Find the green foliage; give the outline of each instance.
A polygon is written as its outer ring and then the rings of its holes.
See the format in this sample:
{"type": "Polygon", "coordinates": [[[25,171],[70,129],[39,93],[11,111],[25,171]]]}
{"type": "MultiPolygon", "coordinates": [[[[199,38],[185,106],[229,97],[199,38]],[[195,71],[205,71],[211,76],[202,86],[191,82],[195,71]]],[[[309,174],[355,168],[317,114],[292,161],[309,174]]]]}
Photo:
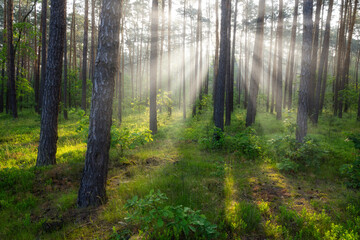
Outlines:
{"type": "Polygon", "coordinates": [[[341,166],[340,171],[342,175],[346,178],[346,184],[349,188],[353,188],[357,189],[360,188],[360,153],[359,155],[360,147],[360,134],[350,134],[349,138],[354,144],[355,149],[357,150],[357,154],[356,158],[354,162],[350,164],[345,164],[341,166]]]}
{"type": "Polygon", "coordinates": [[[111,131],[111,146],[119,148],[121,156],[123,156],[125,150],[129,149],[133,149],[138,146],[144,145],[145,143],[152,142],[153,140],[151,132],[148,128],[143,130],[136,128],[129,128],[125,127],[119,129],[114,126],[112,126],[111,131]]]}
{"type": "Polygon", "coordinates": [[[239,133],[234,136],[229,135],[225,133],[219,128],[213,127],[208,130],[204,136],[200,138],[199,142],[203,148],[210,150],[223,149],[229,151],[227,152],[236,153],[249,159],[253,160],[260,155],[261,151],[261,145],[259,139],[256,134],[254,129],[248,128],[244,131],[239,133]]]}
{"type": "Polygon", "coordinates": [[[157,109],[161,109],[164,108],[168,109],[173,107],[173,100],[170,98],[171,92],[163,91],[160,89],[157,95],[157,109]]]}
{"type": "Polygon", "coordinates": [[[209,130],[204,138],[200,138],[200,139],[199,143],[206,149],[212,150],[217,149],[221,149],[224,145],[225,139],[225,135],[223,131],[220,128],[214,127],[210,129],[209,130]]]}
{"type": "Polygon", "coordinates": [[[230,152],[236,152],[243,156],[244,156],[248,159],[253,160],[260,156],[261,150],[261,146],[260,141],[254,129],[250,128],[247,128],[246,130],[233,136],[227,136],[226,139],[226,144],[225,144],[230,152]]]}
{"type": "Polygon", "coordinates": [[[28,170],[19,169],[15,168],[5,168],[0,171],[0,190],[5,191],[19,192],[20,191],[27,191],[31,189],[32,188],[35,175],[33,170],[32,169],[28,170]]]}
{"type": "Polygon", "coordinates": [[[303,143],[297,142],[295,138],[293,138],[289,135],[270,140],[270,151],[269,153],[273,159],[277,162],[277,167],[281,170],[295,172],[299,170],[312,169],[319,169],[322,159],[329,153],[316,140],[309,137],[307,137],[303,143]]]}
{"type": "Polygon", "coordinates": [[[159,191],[155,192],[152,189],[149,194],[143,198],[139,198],[135,195],[130,201],[129,199],[125,207],[129,212],[128,217],[125,219],[130,223],[137,225],[144,234],[151,239],[214,239],[218,234],[216,230],[216,226],[207,221],[206,217],[200,214],[200,211],[195,211],[187,207],[183,207],[182,205],[174,206],[165,206],[163,201],[167,200],[167,196],[159,191]]]}
{"type": "Polygon", "coordinates": [[[230,222],[231,227],[233,231],[249,233],[253,232],[259,229],[260,224],[261,220],[261,213],[257,206],[251,203],[246,202],[242,201],[242,202],[236,204],[235,207],[234,212],[228,217],[228,221],[230,222]]]}

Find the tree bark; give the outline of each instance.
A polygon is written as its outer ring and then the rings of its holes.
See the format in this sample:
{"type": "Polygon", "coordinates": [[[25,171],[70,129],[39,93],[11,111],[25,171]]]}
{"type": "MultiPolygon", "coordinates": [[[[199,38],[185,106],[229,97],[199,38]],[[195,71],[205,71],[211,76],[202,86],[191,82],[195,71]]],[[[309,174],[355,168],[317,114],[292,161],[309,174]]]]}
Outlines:
{"type": "Polygon", "coordinates": [[[159,23],[158,18],[158,0],[152,0],[151,25],[151,39],[150,74],[150,129],[153,135],[157,133],[157,104],[156,100],[157,92],[157,83],[158,53],[158,27],[159,23]]]}
{"type": "Polygon", "coordinates": [[[220,49],[219,66],[217,78],[216,83],[214,103],[214,122],[216,127],[222,130],[224,129],[224,102],[225,86],[226,64],[226,59],[228,40],[228,36],[227,31],[229,23],[228,20],[228,10],[230,7],[230,0],[221,0],[221,8],[222,12],[221,17],[221,30],[220,49]]]}
{"type": "Polygon", "coordinates": [[[283,0],[279,0],[279,14],[277,30],[277,36],[278,46],[277,51],[278,49],[277,56],[278,61],[277,66],[277,75],[276,79],[277,84],[276,85],[277,89],[276,100],[276,107],[275,105],[276,111],[276,116],[277,120],[281,120],[282,116],[282,66],[283,36],[283,0]]]}
{"type": "Polygon", "coordinates": [[[184,0],[184,4],[183,9],[184,13],[183,14],[183,50],[182,57],[183,62],[182,66],[183,74],[182,85],[183,89],[183,119],[186,119],[186,81],[186,71],[185,64],[186,66],[185,59],[186,41],[186,4],[186,0],[184,0]]]}
{"type": "Polygon", "coordinates": [[[325,93],[327,78],[327,72],[323,71],[325,70],[325,64],[327,65],[329,53],[330,37],[330,29],[331,25],[330,25],[332,14],[333,4],[334,0],[330,0],[329,2],[328,13],[327,17],[325,30],[322,50],[320,58],[318,73],[318,78],[316,91],[315,104],[314,120],[314,124],[317,124],[320,111],[320,103],[321,95],[324,95],[325,93]]]}
{"type": "Polygon", "coordinates": [[[44,88],[46,75],[46,66],[47,60],[46,58],[47,54],[46,49],[47,43],[46,39],[47,35],[47,25],[46,21],[47,17],[47,8],[48,2],[47,0],[43,0],[42,2],[41,19],[41,27],[42,31],[41,40],[41,48],[42,46],[41,53],[42,54],[41,61],[41,68],[40,89],[39,104],[39,108],[41,112],[42,104],[43,100],[42,100],[44,92],[44,88]]]}
{"type": "Polygon", "coordinates": [[[288,84],[288,96],[287,105],[288,109],[292,109],[292,99],[293,91],[292,93],[293,85],[294,73],[295,69],[294,68],[295,56],[296,36],[297,28],[298,10],[299,0],[295,1],[294,13],[291,36],[290,49],[289,68],[290,68],[287,76],[286,76],[288,84]]]}
{"type": "Polygon", "coordinates": [[[50,31],[46,75],[42,103],[41,127],[40,132],[40,140],[38,150],[38,154],[36,166],[42,166],[56,164],[56,160],[58,119],[59,109],[60,93],[62,73],[64,48],[64,41],[66,29],[65,14],[65,0],[51,0],[50,31]]]}
{"type": "Polygon", "coordinates": [[[16,94],[15,73],[15,54],[13,42],[13,11],[14,5],[13,0],[7,0],[7,54],[7,75],[10,88],[10,93],[9,97],[10,103],[10,110],[11,108],[13,118],[15,119],[18,117],[17,110],[16,94]]]}
{"type": "Polygon", "coordinates": [[[98,48],[93,83],[92,100],[90,116],[90,124],[87,148],[84,171],[82,177],[77,202],[79,207],[99,206],[106,201],[106,184],[108,167],[110,143],[110,131],[112,123],[112,106],[115,83],[115,77],[118,69],[120,21],[120,11],[121,1],[103,0],[99,29],[98,48]]]}
{"type": "Polygon", "coordinates": [[[87,63],[88,43],[88,0],[85,0],[85,9],[84,28],[83,48],[82,71],[82,96],[81,107],[86,113],[87,103],[86,99],[87,95],[86,93],[87,91],[87,63]]]}
{"type": "Polygon", "coordinates": [[[308,105],[308,92],[309,82],[311,71],[311,58],[312,36],[312,28],[313,24],[312,20],[313,4],[313,0],[303,0],[303,39],[302,52],[301,75],[299,94],[298,109],[297,119],[296,140],[302,143],[307,133],[307,127],[308,105]]]}
{"type": "Polygon", "coordinates": [[[249,99],[247,107],[246,126],[250,126],[255,123],[255,119],[257,108],[257,100],[261,75],[263,64],[263,51],[264,31],[264,27],[265,5],[265,0],[259,0],[259,6],[257,22],[256,31],[256,35],[254,49],[252,64],[252,69],[250,83],[249,99]]]}
{"type": "MultiPolygon", "coordinates": [[[[64,73],[63,92],[63,107],[64,107],[63,111],[63,115],[65,120],[68,120],[68,114],[67,110],[68,106],[67,101],[68,101],[67,97],[68,91],[67,86],[68,88],[67,79],[67,38],[66,34],[67,26],[66,19],[65,21],[65,25],[64,44],[64,73]]],[[[65,2],[65,19],[66,17],[66,11],[67,13],[66,4],[66,0],[64,0],[65,2]]]]}

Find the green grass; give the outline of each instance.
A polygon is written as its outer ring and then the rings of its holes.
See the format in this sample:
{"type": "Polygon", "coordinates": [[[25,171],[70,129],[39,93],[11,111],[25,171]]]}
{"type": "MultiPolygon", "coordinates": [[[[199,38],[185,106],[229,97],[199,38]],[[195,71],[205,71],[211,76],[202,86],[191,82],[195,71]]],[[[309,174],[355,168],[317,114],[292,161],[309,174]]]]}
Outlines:
{"type": "MultiPolygon", "coordinates": [[[[296,112],[284,113],[284,121],[277,121],[272,114],[259,113],[254,128],[256,135],[248,135],[244,121],[246,112],[237,109],[232,117],[232,125],[225,128],[224,141],[217,150],[208,141],[212,141],[212,113],[210,109],[193,119],[182,120],[182,112],[174,111],[170,118],[165,111],[159,114],[159,131],[151,142],[125,150],[123,157],[115,147],[111,148],[107,190],[108,202],[98,209],[81,210],[76,208],[76,199],[86,151],[86,129],[82,132],[76,131],[81,124],[81,116],[75,112],[70,113],[70,121],[60,120],[57,159],[57,166],[35,169],[40,120],[33,112],[21,112],[18,121],[4,114],[0,114],[0,220],[0,239],[86,239],[90,238],[107,239],[115,232],[135,235],[143,229],[126,221],[128,211],[124,206],[128,200],[136,196],[143,198],[152,190],[159,190],[168,197],[164,205],[188,207],[205,215],[208,221],[217,225],[218,239],[358,239],[360,232],[360,193],[356,190],[347,189],[339,170],[342,165],[354,161],[356,152],[352,143],[347,140],[348,133],[359,133],[360,129],[353,116],[346,114],[342,120],[323,114],[317,127],[309,125],[309,134],[323,153],[318,169],[307,168],[296,172],[285,172],[278,168],[277,161],[273,156],[275,151],[272,139],[281,139],[288,135],[294,137],[290,130],[296,119],[296,112]],[[246,153],[255,146],[259,154],[253,159],[246,153]]],[[[148,113],[128,110],[121,126],[140,130],[148,128],[148,113]]],[[[120,126],[115,120],[114,125],[120,126]]]]}

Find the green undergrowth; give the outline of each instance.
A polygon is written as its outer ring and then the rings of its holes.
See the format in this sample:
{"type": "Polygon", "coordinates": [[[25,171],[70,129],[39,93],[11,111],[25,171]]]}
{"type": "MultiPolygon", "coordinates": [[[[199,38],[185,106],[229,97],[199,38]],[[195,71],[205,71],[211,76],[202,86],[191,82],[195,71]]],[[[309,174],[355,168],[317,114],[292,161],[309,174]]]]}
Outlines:
{"type": "Polygon", "coordinates": [[[347,114],[340,120],[324,113],[316,127],[309,124],[309,134],[305,144],[298,144],[295,140],[295,128],[296,112],[285,112],[282,121],[277,121],[272,114],[258,113],[256,122],[251,129],[245,127],[245,111],[236,109],[233,114],[231,126],[226,126],[223,133],[212,124],[212,111],[209,107],[209,99],[205,98],[202,104],[203,109],[196,117],[183,120],[181,111],[174,111],[170,117],[165,108],[159,111],[159,132],[152,137],[148,129],[148,110],[136,103],[134,108],[126,111],[121,125],[115,118],[112,130],[112,140],[107,187],[108,202],[98,209],[81,210],[76,208],[76,198],[85,157],[88,119],[81,110],[70,111],[70,119],[66,121],[60,117],[57,165],[43,168],[35,168],[40,122],[39,117],[30,112],[21,112],[18,120],[13,120],[4,114],[0,115],[0,220],[0,239],[125,239],[138,237],[144,239],[360,239],[360,195],[357,189],[358,174],[356,137],[360,130],[353,117],[347,114]]]}

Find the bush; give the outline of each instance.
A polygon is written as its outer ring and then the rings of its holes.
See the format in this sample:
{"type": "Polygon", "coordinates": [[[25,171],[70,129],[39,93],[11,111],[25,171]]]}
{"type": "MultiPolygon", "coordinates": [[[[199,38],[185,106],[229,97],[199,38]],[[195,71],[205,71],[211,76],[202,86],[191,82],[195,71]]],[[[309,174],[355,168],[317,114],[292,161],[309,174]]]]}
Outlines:
{"type": "Polygon", "coordinates": [[[251,128],[247,128],[244,132],[239,133],[233,137],[229,136],[227,139],[226,144],[225,144],[231,152],[237,152],[249,159],[253,160],[259,156],[261,152],[261,144],[259,143],[259,139],[256,134],[255,130],[251,128]]]}
{"type": "Polygon", "coordinates": [[[212,150],[219,149],[223,148],[224,144],[225,136],[224,132],[219,128],[215,127],[213,128],[211,128],[207,133],[205,137],[201,138],[200,139],[200,144],[206,149],[212,150]]]}
{"type": "Polygon", "coordinates": [[[234,230],[240,232],[244,232],[249,233],[258,230],[261,220],[261,213],[257,206],[253,204],[245,202],[241,202],[235,205],[234,213],[230,215],[228,221],[230,221],[231,227],[234,230]]]}
{"type": "Polygon", "coordinates": [[[345,177],[347,187],[356,189],[360,188],[360,153],[359,155],[360,147],[360,134],[353,134],[349,136],[349,140],[351,140],[354,144],[354,146],[357,151],[357,155],[355,161],[351,164],[346,164],[342,165],[340,169],[340,173],[345,177]]]}
{"type": "Polygon", "coordinates": [[[150,130],[148,129],[141,130],[136,128],[132,129],[126,127],[119,130],[119,129],[113,126],[112,125],[111,132],[111,146],[119,148],[121,156],[123,156],[125,150],[129,149],[133,149],[138,146],[143,145],[146,143],[154,141],[153,140],[152,135],[150,130]]]}
{"type": "Polygon", "coordinates": [[[151,239],[214,239],[218,234],[216,230],[216,226],[207,221],[206,217],[200,214],[200,211],[195,211],[187,207],[183,207],[182,205],[176,206],[165,206],[163,201],[167,200],[167,196],[159,191],[155,192],[152,190],[148,195],[141,199],[135,196],[130,200],[129,199],[125,207],[129,212],[127,218],[126,217],[127,222],[139,226],[139,232],[142,233],[151,239]]]}

